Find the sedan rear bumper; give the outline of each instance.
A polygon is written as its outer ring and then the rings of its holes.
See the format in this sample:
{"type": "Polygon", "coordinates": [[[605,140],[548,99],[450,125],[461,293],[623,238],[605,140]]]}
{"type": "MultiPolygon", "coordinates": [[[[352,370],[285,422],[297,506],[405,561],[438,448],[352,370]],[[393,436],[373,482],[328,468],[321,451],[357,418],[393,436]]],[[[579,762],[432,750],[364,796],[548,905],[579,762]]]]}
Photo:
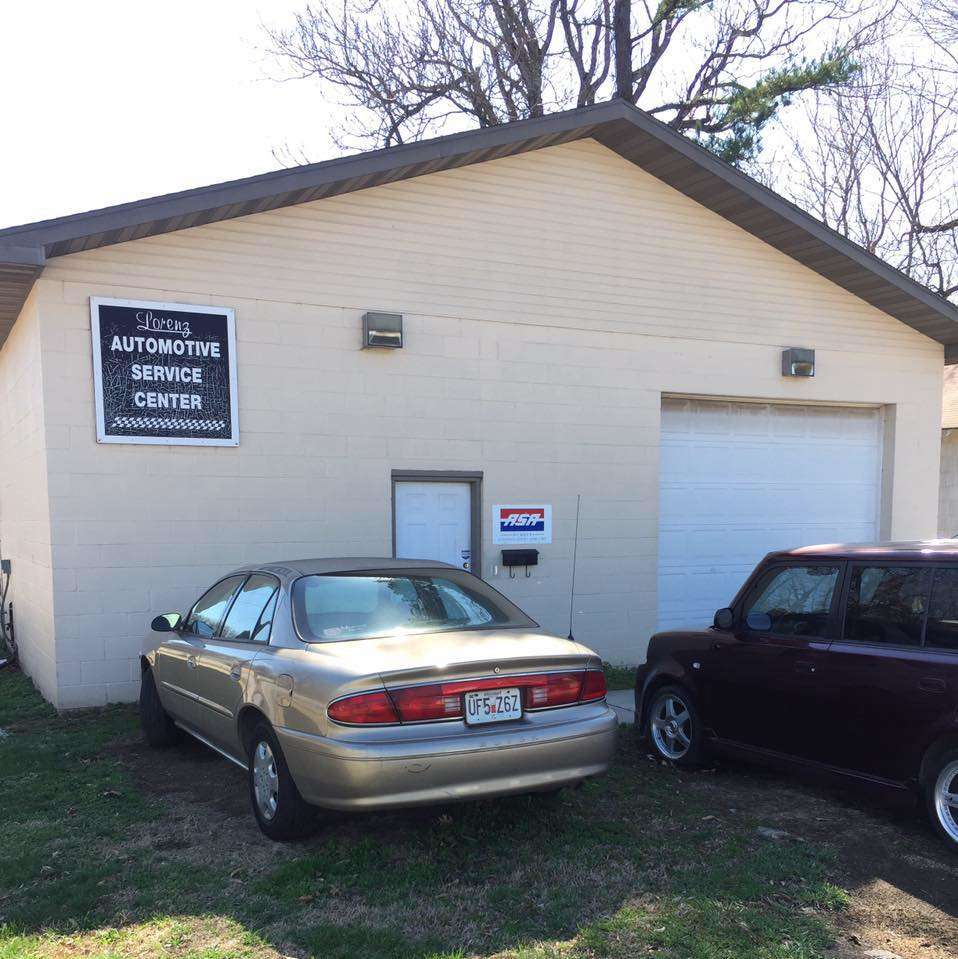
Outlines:
{"type": "MultiPolygon", "coordinates": [[[[350,810],[372,810],[450,802],[553,789],[606,772],[614,753],[618,726],[612,709],[604,703],[570,710],[580,715],[565,721],[543,714],[489,729],[459,727],[462,733],[445,730],[442,737],[365,741],[332,739],[282,728],[276,729],[293,778],[304,799],[319,806],[350,810]]],[[[422,736],[426,726],[396,730],[400,734],[422,736]]]]}

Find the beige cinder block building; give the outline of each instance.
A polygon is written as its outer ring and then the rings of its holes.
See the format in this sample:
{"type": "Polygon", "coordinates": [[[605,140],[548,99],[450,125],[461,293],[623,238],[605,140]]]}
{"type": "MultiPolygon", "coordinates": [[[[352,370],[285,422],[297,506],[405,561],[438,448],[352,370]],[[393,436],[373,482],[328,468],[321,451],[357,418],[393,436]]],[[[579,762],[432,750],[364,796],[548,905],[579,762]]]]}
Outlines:
{"type": "Polygon", "coordinates": [[[612,662],[637,662],[656,625],[707,622],[769,549],[811,542],[933,536],[937,529],[942,373],[945,356],[958,357],[958,311],[647,115],[618,102],[577,111],[0,231],[0,550],[12,563],[11,597],[23,665],[46,696],[61,708],[132,699],[139,688],[139,644],[153,614],[187,607],[216,576],[246,561],[334,555],[415,555],[466,563],[553,631],[568,632],[576,504],[581,501],[573,630],[612,662]],[[537,566],[503,566],[503,539],[536,540],[537,566]],[[402,321],[402,348],[365,348],[364,315],[371,329],[402,321]],[[174,343],[221,343],[217,358],[174,352],[174,343]],[[794,358],[791,349],[814,350],[814,376],[794,358]]]}

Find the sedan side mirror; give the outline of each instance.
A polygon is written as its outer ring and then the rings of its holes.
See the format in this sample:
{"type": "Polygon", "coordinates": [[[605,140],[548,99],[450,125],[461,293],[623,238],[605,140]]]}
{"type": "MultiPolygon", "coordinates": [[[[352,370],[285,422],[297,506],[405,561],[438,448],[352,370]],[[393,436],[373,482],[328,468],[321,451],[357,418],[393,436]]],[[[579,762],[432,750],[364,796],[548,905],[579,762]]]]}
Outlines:
{"type": "Polygon", "coordinates": [[[178,613],[167,613],[155,617],[151,623],[151,630],[158,632],[169,632],[176,631],[180,626],[182,622],[182,616],[178,613]]]}
{"type": "Polygon", "coordinates": [[[713,624],[716,629],[725,630],[731,629],[734,623],[734,612],[729,608],[721,608],[714,614],[713,624]]]}

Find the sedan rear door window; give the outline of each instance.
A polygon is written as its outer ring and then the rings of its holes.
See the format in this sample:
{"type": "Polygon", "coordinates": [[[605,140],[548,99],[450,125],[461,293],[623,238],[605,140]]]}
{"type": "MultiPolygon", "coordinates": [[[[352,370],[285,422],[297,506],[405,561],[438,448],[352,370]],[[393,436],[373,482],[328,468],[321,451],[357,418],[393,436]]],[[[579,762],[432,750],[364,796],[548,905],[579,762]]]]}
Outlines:
{"type": "MultiPolygon", "coordinates": [[[[274,577],[264,574],[252,574],[237,596],[223,624],[221,633],[223,639],[238,641],[250,641],[265,610],[277,591],[278,583],[274,577]]],[[[268,639],[268,632],[266,636],[258,635],[258,639],[268,639]]]]}
{"type": "Polygon", "coordinates": [[[925,636],[925,645],[934,648],[958,651],[958,569],[939,569],[935,572],[925,636]]]}
{"type": "Polygon", "coordinates": [[[771,629],[763,632],[788,636],[824,636],[840,571],[838,566],[803,565],[772,568],[767,571],[753,588],[745,602],[742,615],[744,621],[751,613],[765,613],[771,618],[771,629]]]}
{"type": "Polygon", "coordinates": [[[909,566],[857,566],[852,569],[849,588],[844,630],[845,640],[877,644],[904,646],[920,646],[930,583],[930,571],[927,567],[909,566]]]}

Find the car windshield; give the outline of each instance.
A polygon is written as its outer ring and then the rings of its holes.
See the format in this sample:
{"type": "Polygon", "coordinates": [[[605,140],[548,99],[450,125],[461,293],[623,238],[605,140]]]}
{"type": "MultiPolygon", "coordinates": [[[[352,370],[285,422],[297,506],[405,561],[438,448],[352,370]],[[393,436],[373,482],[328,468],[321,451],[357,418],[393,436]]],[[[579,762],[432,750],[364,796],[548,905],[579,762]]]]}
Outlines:
{"type": "Polygon", "coordinates": [[[450,570],[439,573],[377,573],[310,575],[295,581],[292,594],[295,623],[300,636],[308,642],[326,642],[454,630],[519,627],[534,628],[536,624],[512,603],[474,576],[450,570]]]}

